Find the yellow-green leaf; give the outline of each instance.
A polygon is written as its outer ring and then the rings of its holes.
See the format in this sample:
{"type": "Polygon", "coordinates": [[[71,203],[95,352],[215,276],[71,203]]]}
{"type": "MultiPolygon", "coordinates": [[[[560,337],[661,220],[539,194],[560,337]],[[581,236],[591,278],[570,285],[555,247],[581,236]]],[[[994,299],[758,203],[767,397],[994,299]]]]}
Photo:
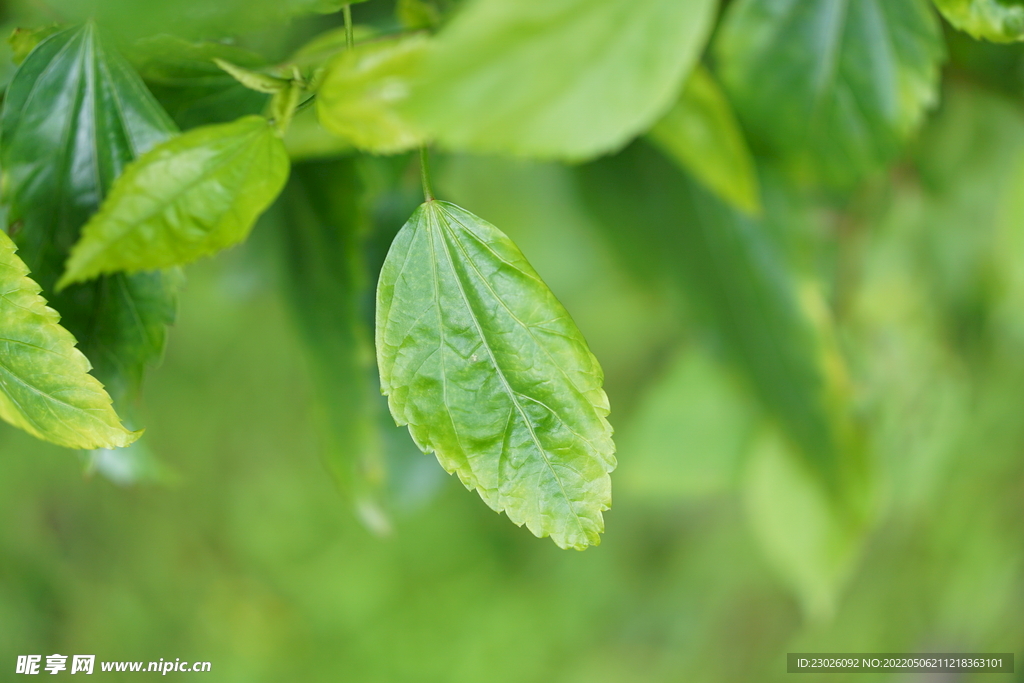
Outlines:
{"type": "Polygon", "coordinates": [[[409,96],[412,79],[424,55],[428,42],[421,34],[363,44],[336,56],[327,67],[318,94],[318,112],[321,122],[326,129],[347,140],[360,149],[381,153],[391,153],[415,148],[423,143],[423,133],[397,109],[409,96]]]}
{"type": "Polygon", "coordinates": [[[457,474],[468,489],[476,489],[487,504],[540,537],[550,536],[560,547],[580,549],[599,543],[604,526],[602,514],[611,504],[610,472],[616,465],[601,368],[572,319],[509,238],[492,225],[454,205],[431,200],[420,207],[395,238],[381,273],[377,296],[376,347],[382,387],[397,423],[406,425],[423,452],[434,452],[446,470],[457,474]]]}
{"type": "Polygon", "coordinates": [[[614,150],[648,129],[670,107],[679,94],[686,76],[698,59],[713,23],[717,0],[480,0],[469,4],[441,32],[425,64],[422,79],[409,101],[407,111],[426,132],[448,148],[556,159],[583,160],[614,150]]]}
{"type": "Polygon", "coordinates": [[[932,0],[950,24],[976,38],[1003,43],[1024,40],[1024,6],[1019,3],[996,0],[932,0]]]}
{"type": "Polygon", "coordinates": [[[650,137],[657,145],[697,179],[722,198],[748,214],[755,214],[760,212],[759,184],[753,158],[727,99],[712,76],[705,68],[698,66],[691,75],[679,101],[651,130],[650,137]]]}
{"type": "Polygon", "coordinates": [[[265,118],[251,115],[231,123],[197,128],[158,146],[127,167],[97,214],[83,228],[82,238],[74,248],[59,287],[114,271],[136,272],[185,264],[245,240],[257,218],[281,192],[289,172],[288,156],[283,144],[265,118]]]}
{"type": "Polygon", "coordinates": [[[37,437],[65,447],[83,449],[124,447],[136,440],[142,432],[131,432],[124,428],[113,408],[111,399],[100,382],[89,374],[90,363],[76,347],[74,337],[59,324],[59,316],[40,295],[40,287],[28,277],[28,269],[17,255],[14,244],[4,232],[0,230],[0,417],[37,437]]]}

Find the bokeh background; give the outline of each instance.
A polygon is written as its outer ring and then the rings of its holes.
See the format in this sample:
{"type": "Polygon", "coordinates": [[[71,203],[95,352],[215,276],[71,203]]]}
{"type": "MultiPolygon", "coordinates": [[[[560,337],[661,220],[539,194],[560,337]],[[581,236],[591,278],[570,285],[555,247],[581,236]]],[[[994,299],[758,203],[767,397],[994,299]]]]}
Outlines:
{"type": "MultiPolygon", "coordinates": [[[[17,654],[96,654],[99,660],[189,659],[213,662],[204,679],[231,682],[285,681],[562,683],[783,680],[786,652],[1023,652],[1024,615],[1024,49],[975,43],[948,30],[949,51],[940,104],[901,161],[844,196],[782,184],[769,160],[759,160],[766,207],[762,228],[830,336],[817,347],[844,357],[842,373],[868,470],[856,521],[846,520],[790,455],[793,447],[718,338],[721,334],[670,280],[645,273],[645,252],[627,253],[634,226],[624,223],[612,238],[594,189],[616,163],[648,170],[672,188],[690,182],[639,142],[615,157],[582,167],[452,154],[435,154],[437,194],[485,217],[513,238],[574,317],[606,371],[620,460],[603,544],[582,553],[561,551],[491,511],[388,422],[382,399],[380,429],[387,446],[387,511],[360,507],[335,487],[320,457],[333,435],[324,414],[323,373],[289,284],[288,211],[280,206],[265,216],[246,245],[191,267],[163,365],[150,373],[137,413],[146,451],[134,460],[84,458],[0,425],[0,679],[9,680],[17,654]]],[[[386,187],[373,200],[367,263],[371,283],[390,238],[419,201],[416,160],[402,156],[365,162],[386,187]]],[[[338,20],[329,16],[249,31],[246,41],[270,54],[282,54],[338,20]]],[[[170,2],[146,7],[110,0],[100,8],[120,32],[146,34],[180,9],[170,2]]],[[[51,10],[41,4],[7,4],[2,9],[6,27],[45,22],[51,10]]],[[[253,13],[213,1],[208,25],[187,24],[200,35],[253,13]]],[[[880,680],[1024,680],[1019,675],[873,675],[880,680]]],[[[329,176],[340,162],[321,160],[297,164],[294,183],[329,176]]],[[[387,25],[394,7],[378,0],[357,7],[357,21],[387,25]]],[[[740,329],[758,312],[731,311],[740,329]]]]}

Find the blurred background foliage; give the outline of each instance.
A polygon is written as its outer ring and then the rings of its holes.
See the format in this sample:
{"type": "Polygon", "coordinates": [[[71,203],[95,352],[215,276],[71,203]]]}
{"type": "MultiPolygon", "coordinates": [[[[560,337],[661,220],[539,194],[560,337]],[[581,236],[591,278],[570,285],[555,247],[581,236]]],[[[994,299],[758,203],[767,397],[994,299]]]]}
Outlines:
{"type": "MultiPolygon", "coordinates": [[[[605,369],[620,453],[605,544],[581,554],[563,552],[492,513],[393,426],[371,365],[372,288],[391,239],[420,200],[418,170],[411,156],[356,156],[300,114],[288,142],[296,163],[288,189],[244,246],[190,268],[163,366],[152,372],[134,414],[148,432],[130,456],[104,451],[80,459],[0,424],[0,659],[7,668],[20,653],[94,653],[102,660],[209,659],[217,681],[613,682],[782,680],[786,652],[1015,651],[1024,641],[1024,420],[1019,419],[1024,374],[1024,47],[976,42],[944,25],[946,57],[935,107],[906,147],[896,140],[916,114],[901,112],[876,149],[844,150],[829,143],[787,156],[807,114],[796,99],[781,110],[788,126],[772,130],[757,118],[780,97],[763,73],[733,57],[759,19],[735,1],[739,18],[717,33],[705,62],[722,79],[754,148],[753,168],[700,169],[671,162],[684,146],[666,127],[612,155],[580,166],[451,152],[436,155],[437,193],[498,225],[516,242],[574,317],[605,369]],[[356,466],[326,477],[323,454],[356,466]],[[735,176],[733,204],[716,184],[735,176]]],[[[2,5],[4,28],[40,26],[92,16],[117,38],[156,95],[183,129],[261,110],[267,102],[210,65],[212,55],[252,68],[284,61],[312,37],[338,27],[339,15],[308,15],[316,0],[95,0],[26,0],[2,5]],[[191,52],[182,40],[220,40],[191,52]]],[[[357,23],[383,33],[440,20],[460,4],[374,1],[354,7],[357,23]]],[[[704,81],[685,95],[730,118],[727,97],[704,81]]],[[[925,49],[908,79],[928,79],[925,49]]],[[[6,83],[15,69],[5,46],[0,75],[6,83]]]]}

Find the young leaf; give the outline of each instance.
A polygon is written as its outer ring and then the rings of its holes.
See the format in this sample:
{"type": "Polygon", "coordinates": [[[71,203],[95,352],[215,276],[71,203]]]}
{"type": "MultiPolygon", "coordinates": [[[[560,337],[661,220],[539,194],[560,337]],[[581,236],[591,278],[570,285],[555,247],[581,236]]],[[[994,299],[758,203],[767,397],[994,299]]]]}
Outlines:
{"type": "Polygon", "coordinates": [[[0,418],[40,438],[64,447],[84,449],[124,447],[136,440],[142,432],[131,432],[123,427],[102,384],[89,374],[90,363],[76,347],[74,337],[59,324],[59,316],[40,295],[40,287],[28,277],[28,269],[17,255],[14,243],[0,230],[0,418]]]}
{"type": "Polygon", "coordinates": [[[466,7],[441,34],[424,67],[424,81],[415,90],[407,110],[425,130],[449,148],[574,160],[589,158],[613,150],[647,128],[668,109],[679,94],[685,76],[697,60],[713,22],[716,0],[481,0],[466,7]]]}
{"type": "Polygon", "coordinates": [[[264,117],[249,116],[232,123],[198,128],[160,145],[130,165],[116,182],[99,212],[83,228],[81,241],[74,246],[59,287],[117,271],[137,272],[185,264],[245,240],[258,217],[278,196],[288,176],[289,162],[283,143],[264,117]]]}
{"type": "Polygon", "coordinates": [[[320,121],[327,130],[349,141],[358,148],[377,153],[392,153],[415,148],[424,142],[421,131],[399,112],[398,105],[408,97],[411,81],[423,57],[428,43],[421,34],[363,44],[339,54],[328,65],[318,93],[317,105],[320,121]]]}
{"type": "Polygon", "coordinates": [[[538,537],[550,536],[560,547],[581,549],[599,543],[604,524],[601,512],[611,506],[610,472],[616,465],[602,371],[572,319],[511,241],[496,228],[451,203],[429,201],[420,207],[396,237],[382,270],[377,295],[376,347],[382,387],[397,423],[408,424],[413,438],[424,452],[435,452],[446,471],[457,473],[467,488],[476,489],[489,507],[506,513],[516,525],[525,524],[538,537]]]}
{"type": "Polygon", "coordinates": [[[730,7],[714,46],[721,79],[747,128],[805,173],[819,173],[825,182],[835,184],[851,183],[893,158],[937,97],[939,66],[944,50],[939,24],[925,0],[741,0],[730,7]]]}
{"type": "Polygon", "coordinates": [[[1024,40],[1024,6],[1018,3],[995,0],[933,0],[937,7],[950,24],[976,38],[1002,43],[1024,40]]]}
{"type": "Polygon", "coordinates": [[[760,212],[759,184],[752,156],[728,102],[715,80],[706,69],[698,65],[691,74],[683,93],[676,105],[650,131],[649,136],[658,146],[719,196],[750,215],[760,212]]]}
{"type": "Polygon", "coordinates": [[[99,205],[117,175],[133,158],[176,133],[173,125],[128,64],[104,43],[92,25],[68,29],[43,41],[25,60],[9,87],[0,126],[0,157],[7,177],[3,196],[10,207],[9,220],[18,227],[16,238],[22,256],[53,307],[61,312],[63,324],[80,342],[79,348],[93,363],[94,371],[118,404],[140,384],[145,366],[161,358],[167,327],[173,320],[179,276],[164,273],[106,278],[56,294],[52,290],[83,224],[99,205]]]}
{"type": "Polygon", "coordinates": [[[241,67],[221,58],[213,58],[214,62],[218,67],[247,88],[261,93],[273,95],[288,88],[289,80],[279,78],[241,67]]]}

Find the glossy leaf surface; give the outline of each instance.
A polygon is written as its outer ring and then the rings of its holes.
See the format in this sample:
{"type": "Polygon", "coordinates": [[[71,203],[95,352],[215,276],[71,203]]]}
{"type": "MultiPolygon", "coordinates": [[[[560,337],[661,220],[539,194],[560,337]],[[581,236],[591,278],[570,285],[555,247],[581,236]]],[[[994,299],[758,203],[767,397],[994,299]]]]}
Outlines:
{"type": "Polygon", "coordinates": [[[397,423],[407,424],[420,449],[434,453],[447,471],[457,473],[467,488],[476,489],[487,504],[540,537],[549,536],[561,547],[581,548],[598,543],[604,527],[602,513],[611,503],[610,477],[615,461],[602,371],[573,321],[513,243],[498,229],[455,205],[431,200],[420,207],[395,239],[383,268],[378,289],[376,343],[382,387],[397,423]]]}
{"type": "Polygon", "coordinates": [[[933,11],[925,0],[740,0],[729,8],[714,47],[720,77],[747,128],[804,174],[820,173],[823,181],[839,185],[852,182],[894,158],[937,98],[938,67],[944,53],[941,31],[933,11]]]}
{"type": "Polygon", "coordinates": [[[195,129],[157,147],[131,165],[117,181],[102,208],[84,228],[82,238],[72,252],[61,286],[112,272],[150,270],[188,263],[245,240],[258,217],[280,193],[288,176],[289,162],[283,143],[263,117],[250,116],[233,123],[195,129]]]}
{"type": "Polygon", "coordinates": [[[0,417],[37,437],[65,447],[85,449],[124,447],[136,440],[140,433],[129,432],[122,426],[101,383],[89,374],[90,364],[86,357],[76,349],[74,337],[59,324],[59,316],[40,295],[40,287],[28,277],[28,269],[16,254],[13,242],[0,230],[0,417]]]}
{"type": "Polygon", "coordinates": [[[976,38],[1004,43],[1024,40],[1024,5],[1010,1],[992,0],[932,0],[943,15],[952,25],[976,38]]]}
{"type": "Polygon", "coordinates": [[[175,298],[180,278],[176,274],[118,275],[54,294],[53,286],[84,223],[97,208],[112,183],[132,159],[175,133],[173,124],[123,58],[106,46],[93,26],[67,29],[43,41],[24,62],[8,90],[2,120],[0,155],[6,175],[5,199],[22,257],[92,364],[97,375],[117,401],[139,386],[145,366],[160,359],[167,327],[174,320],[175,298]]]}
{"type": "Polygon", "coordinates": [[[731,107],[711,74],[699,65],[692,73],[678,102],[651,130],[650,138],[695,177],[721,197],[747,213],[754,214],[760,210],[759,185],[753,159],[731,107]]]}
{"type": "Polygon", "coordinates": [[[423,141],[422,132],[399,111],[398,107],[409,96],[411,80],[419,67],[427,48],[427,40],[421,35],[414,36],[378,41],[357,46],[336,56],[327,67],[318,94],[317,104],[320,121],[327,130],[349,141],[358,148],[378,153],[392,153],[418,147],[423,141]]]}
{"type": "Polygon", "coordinates": [[[482,0],[466,7],[440,35],[425,68],[424,78],[410,102],[409,112],[447,148],[576,160],[595,156],[619,147],[651,125],[676,100],[685,77],[698,58],[711,27],[716,5],[714,0],[482,0]]]}

